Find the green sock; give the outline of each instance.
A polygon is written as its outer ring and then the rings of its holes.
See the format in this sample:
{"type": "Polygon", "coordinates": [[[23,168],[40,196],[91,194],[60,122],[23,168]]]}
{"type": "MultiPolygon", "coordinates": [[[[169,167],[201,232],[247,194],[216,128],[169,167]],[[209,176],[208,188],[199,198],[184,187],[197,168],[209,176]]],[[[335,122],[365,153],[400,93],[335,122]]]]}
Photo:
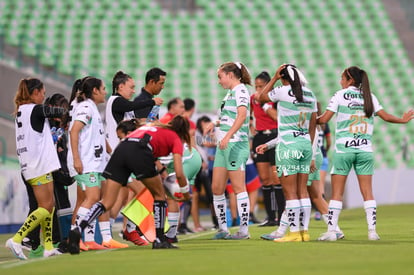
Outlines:
{"type": "Polygon", "coordinates": [[[20,244],[22,241],[24,237],[41,223],[49,213],[45,208],[39,207],[28,216],[23,224],[16,234],[12,237],[13,241],[20,244]]]}

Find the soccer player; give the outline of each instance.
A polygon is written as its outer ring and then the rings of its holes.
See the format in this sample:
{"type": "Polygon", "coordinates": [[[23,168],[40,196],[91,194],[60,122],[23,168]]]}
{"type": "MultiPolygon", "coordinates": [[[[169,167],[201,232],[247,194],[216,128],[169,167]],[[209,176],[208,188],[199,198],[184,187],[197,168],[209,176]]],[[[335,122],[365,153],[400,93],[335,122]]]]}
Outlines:
{"type": "Polygon", "coordinates": [[[268,150],[262,154],[256,154],[256,147],[277,137],[278,132],[277,117],[277,112],[273,102],[262,104],[255,99],[256,95],[261,91],[270,80],[270,75],[265,70],[255,77],[255,87],[257,92],[251,96],[251,113],[255,119],[255,132],[252,145],[253,159],[257,169],[262,186],[263,199],[267,216],[265,221],[259,226],[274,226],[278,225],[285,207],[285,200],[279,178],[277,177],[275,159],[275,150],[268,150]],[[276,209],[278,213],[278,217],[276,217],[276,209]]]}
{"type": "MultiPolygon", "coordinates": [[[[76,223],[78,223],[94,203],[98,201],[100,197],[101,181],[104,180],[101,175],[105,166],[105,155],[106,145],[103,121],[98,110],[97,105],[105,102],[106,91],[103,81],[94,77],[87,77],[82,82],[81,88],[75,100],[76,105],[72,112],[72,116],[69,127],[68,166],[70,175],[74,177],[85,196],[77,211],[76,223]]],[[[92,224],[85,235],[85,245],[91,250],[106,249],[94,241],[94,224],[92,224]]]]}
{"type": "Polygon", "coordinates": [[[6,241],[5,246],[10,249],[16,257],[23,260],[27,259],[22,250],[21,244],[24,237],[40,224],[42,230],[44,245],[44,249],[43,256],[46,257],[61,254],[57,249],[54,249],[52,242],[52,230],[54,206],[53,179],[52,172],[61,168],[50,130],[49,122],[47,118],[52,117],[62,117],[67,111],[66,109],[42,105],[45,98],[45,88],[43,83],[39,79],[33,78],[29,78],[20,80],[14,101],[16,108],[15,113],[16,117],[15,121],[17,153],[21,169],[22,177],[32,186],[34,194],[38,204],[38,208],[29,215],[22,226],[14,236],[6,241]]]}
{"type": "Polygon", "coordinates": [[[158,172],[154,163],[154,159],[162,156],[166,156],[173,152],[174,168],[176,173],[176,177],[184,197],[186,200],[190,199],[189,189],[182,165],[183,142],[190,144],[188,120],[180,116],[176,116],[168,125],[159,124],[143,126],[139,128],[130,134],[117,146],[110,159],[104,171],[103,176],[107,178],[107,186],[101,201],[95,203],[81,222],[78,227],[72,230],[69,235],[69,253],[74,254],[79,253],[79,241],[83,230],[100,215],[106,211],[111,209],[116,199],[121,186],[125,186],[131,173],[134,173],[137,179],[141,181],[149,190],[154,198],[154,216],[156,232],[156,239],[153,244],[153,249],[168,248],[177,248],[166,240],[164,233],[164,226],[167,204],[165,198],[165,192],[158,172]],[[139,161],[136,160],[139,155],[139,161]]]}
{"type": "Polygon", "coordinates": [[[336,92],[331,99],[326,111],[318,119],[318,123],[326,123],[336,114],[335,154],[333,158],[333,166],[331,171],[332,183],[332,196],[329,204],[328,219],[328,231],[321,235],[318,240],[323,241],[337,241],[336,229],[340,213],[342,209],[342,202],[345,185],[347,177],[352,167],[354,167],[358,180],[361,194],[364,201],[364,206],[368,228],[368,240],[375,241],[381,239],[376,231],[376,202],[373,195],[372,186],[372,177],[374,169],[374,160],[371,141],[374,128],[374,115],[378,116],[385,121],[392,123],[408,123],[414,116],[414,110],[409,110],[400,118],[386,112],[380,104],[376,96],[371,93],[368,76],[365,71],[356,66],[347,67],[342,73],[340,82],[342,89],[336,92]]]}
{"type": "Polygon", "coordinates": [[[306,186],[312,157],[312,143],[315,131],[317,109],[315,96],[313,92],[305,86],[307,82],[303,74],[293,65],[288,64],[280,66],[270,81],[259,94],[258,100],[264,103],[271,101],[277,103],[279,131],[278,138],[278,143],[276,149],[276,162],[278,171],[278,175],[281,181],[286,201],[286,207],[285,212],[288,217],[290,233],[281,238],[275,239],[274,242],[286,242],[309,241],[310,237],[307,231],[302,228],[307,228],[310,219],[311,205],[306,186]],[[271,89],[280,78],[283,86],[271,89]]]}
{"type": "Polygon", "coordinates": [[[250,106],[249,93],[245,84],[251,85],[251,77],[245,65],[239,62],[227,62],[220,66],[217,73],[218,75],[219,83],[224,89],[228,89],[227,93],[222,102],[220,110],[219,119],[216,123],[210,123],[207,127],[207,131],[211,131],[216,126],[216,132],[218,143],[214,163],[212,184],[213,202],[216,216],[218,220],[219,229],[213,238],[216,239],[249,239],[250,235],[248,229],[250,205],[245,183],[245,172],[246,162],[250,153],[249,138],[249,112],[250,106]],[[234,234],[230,234],[227,225],[226,213],[227,205],[225,195],[226,184],[229,178],[237,199],[237,207],[240,220],[240,229],[234,234]]]}

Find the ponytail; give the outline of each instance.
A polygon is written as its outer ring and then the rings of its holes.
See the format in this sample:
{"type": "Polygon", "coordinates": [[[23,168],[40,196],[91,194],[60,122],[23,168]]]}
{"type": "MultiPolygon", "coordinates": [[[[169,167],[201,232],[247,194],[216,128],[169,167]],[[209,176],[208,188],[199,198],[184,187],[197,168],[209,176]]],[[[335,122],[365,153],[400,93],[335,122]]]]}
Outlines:
{"type": "Polygon", "coordinates": [[[169,129],[177,133],[181,140],[188,144],[188,145],[191,151],[191,138],[189,133],[190,129],[190,125],[189,124],[188,119],[180,115],[176,115],[168,124],[164,124],[157,122],[153,124],[156,126],[161,127],[167,129],[169,129]]]}
{"type": "Polygon", "coordinates": [[[124,84],[130,79],[132,79],[131,76],[128,75],[121,71],[118,71],[113,78],[112,83],[112,95],[114,95],[116,94],[120,84],[124,84]]]}
{"type": "Polygon", "coordinates": [[[304,75],[303,74],[299,73],[295,65],[288,64],[285,67],[280,73],[282,79],[284,79],[288,81],[291,87],[297,101],[299,102],[303,102],[303,94],[302,83],[300,75],[304,75]]]}
{"type": "Polygon", "coordinates": [[[364,109],[365,115],[369,118],[373,115],[374,111],[373,101],[372,98],[369,81],[367,73],[363,70],[356,66],[352,66],[346,69],[345,68],[344,74],[347,80],[353,79],[355,81],[354,82],[353,86],[357,87],[360,91],[362,94],[364,101],[364,109]]]}
{"type": "Polygon", "coordinates": [[[247,68],[243,63],[239,62],[226,62],[219,67],[219,70],[221,70],[227,73],[231,72],[233,73],[235,77],[239,79],[241,83],[249,85],[253,85],[251,83],[251,77],[249,72],[247,68]]]}
{"type": "Polygon", "coordinates": [[[18,86],[18,90],[17,91],[14,99],[15,107],[15,114],[17,114],[18,107],[24,104],[30,103],[32,102],[31,98],[31,94],[32,96],[34,90],[40,90],[44,88],[44,86],[43,82],[36,78],[29,78],[25,79],[21,79],[18,86]]]}

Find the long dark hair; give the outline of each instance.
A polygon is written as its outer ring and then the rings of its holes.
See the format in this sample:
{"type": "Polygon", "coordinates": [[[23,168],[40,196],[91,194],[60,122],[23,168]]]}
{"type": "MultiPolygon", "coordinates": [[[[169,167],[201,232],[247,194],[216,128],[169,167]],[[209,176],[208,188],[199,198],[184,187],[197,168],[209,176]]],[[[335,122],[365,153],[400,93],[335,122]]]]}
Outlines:
{"type": "Polygon", "coordinates": [[[124,120],[120,122],[117,126],[116,130],[117,132],[120,131],[124,134],[126,135],[130,132],[131,132],[135,130],[145,124],[140,123],[140,121],[139,120],[134,118],[135,119],[124,120]]]}
{"type": "Polygon", "coordinates": [[[364,102],[364,109],[365,115],[369,118],[373,115],[374,109],[371,92],[367,73],[363,70],[356,66],[351,66],[344,70],[343,74],[347,80],[353,79],[355,81],[354,82],[353,86],[357,87],[359,89],[363,96],[364,102]]]}
{"type": "Polygon", "coordinates": [[[263,71],[254,78],[256,79],[260,79],[264,81],[264,83],[268,83],[271,79],[271,78],[268,72],[267,71],[263,71]]]}
{"type": "Polygon", "coordinates": [[[280,74],[282,79],[284,79],[288,81],[291,87],[297,101],[299,102],[303,102],[303,95],[302,84],[298,73],[295,65],[289,64],[287,64],[284,69],[281,70],[280,74]],[[293,75],[293,80],[288,70],[292,70],[294,74],[293,75]]]}
{"type": "Polygon", "coordinates": [[[182,117],[184,116],[176,115],[168,124],[164,124],[157,122],[153,124],[156,126],[161,127],[167,129],[169,129],[177,133],[181,140],[188,144],[190,151],[191,149],[191,138],[189,133],[190,127],[188,120],[189,119],[182,117]]]}
{"type": "MultiPolygon", "coordinates": [[[[46,105],[50,105],[50,106],[63,108],[67,110],[69,110],[69,103],[65,96],[59,93],[56,93],[46,99],[44,104],[46,105]]],[[[67,113],[61,118],[59,127],[63,128],[64,129],[66,128],[69,118],[69,112],[65,112],[67,113]]]]}
{"type": "Polygon", "coordinates": [[[82,102],[83,101],[88,98],[92,98],[93,90],[95,88],[99,90],[102,84],[102,80],[94,77],[88,77],[82,81],[82,84],[81,89],[79,94],[76,98],[78,103],[82,102]]]}

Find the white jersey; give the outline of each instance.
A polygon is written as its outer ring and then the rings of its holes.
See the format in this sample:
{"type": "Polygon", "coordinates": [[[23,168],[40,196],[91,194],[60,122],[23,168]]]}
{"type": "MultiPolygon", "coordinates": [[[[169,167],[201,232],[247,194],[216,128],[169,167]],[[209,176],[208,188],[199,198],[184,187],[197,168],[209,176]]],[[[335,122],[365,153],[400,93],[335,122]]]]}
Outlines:
{"type": "Polygon", "coordinates": [[[302,140],[305,139],[310,141],[309,128],[310,119],[313,112],[317,112],[317,104],[316,98],[313,92],[304,86],[302,87],[303,93],[303,102],[297,102],[296,98],[289,84],[285,86],[275,87],[268,95],[271,101],[277,102],[278,118],[278,142],[281,142],[285,144],[293,144],[302,140]]]}
{"type": "MultiPolygon", "coordinates": [[[[360,152],[372,152],[372,145],[371,141],[374,127],[374,116],[367,118],[364,111],[364,101],[362,92],[357,88],[353,86],[338,91],[331,99],[328,105],[327,109],[337,114],[336,124],[335,149],[337,153],[360,152]]],[[[372,93],[372,98],[374,110],[374,114],[383,109],[375,95],[372,93]]]]}
{"type": "MultiPolygon", "coordinates": [[[[119,139],[117,135],[116,130],[118,123],[115,119],[112,112],[112,106],[115,99],[119,97],[119,95],[111,95],[107,101],[105,113],[106,125],[106,137],[108,142],[112,149],[113,151],[119,142],[119,139]]],[[[124,115],[123,120],[126,120],[135,118],[134,111],[128,111],[130,112],[125,112],[124,115]]]]}
{"type": "Polygon", "coordinates": [[[226,134],[230,129],[233,125],[236,119],[237,115],[237,108],[244,105],[247,109],[247,114],[246,118],[244,122],[238,131],[230,138],[229,142],[248,141],[249,139],[249,124],[250,102],[250,96],[248,90],[244,84],[238,84],[233,90],[229,90],[222,102],[222,106],[219,112],[220,125],[216,135],[218,141],[222,140],[226,134]]]}
{"type": "MultiPolygon", "coordinates": [[[[90,98],[77,104],[76,108],[72,110],[73,112],[72,121],[70,122],[69,131],[70,132],[73,126],[74,121],[79,121],[86,125],[80,130],[79,136],[78,150],[83,166],[83,173],[96,172],[102,173],[106,165],[105,158],[106,145],[105,140],[105,134],[102,119],[95,103],[90,98]]],[[[73,157],[71,145],[70,135],[69,133],[68,152],[68,166],[71,177],[77,175],[77,173],[73,166],[73,157]]]]}
{"type": "Polygon", "coordinates": [[[34,130],[31,125],[31,115],[35,104],[25,104],[20,106],[19,106],[15,122],[17,154],[21,168],[21,172],[26,180],[29,180],[57,170],[61,167],[55,146],[54,145],[51,133],[48,119],[45,120],[42,132],[40,133],[34,130]]]}

